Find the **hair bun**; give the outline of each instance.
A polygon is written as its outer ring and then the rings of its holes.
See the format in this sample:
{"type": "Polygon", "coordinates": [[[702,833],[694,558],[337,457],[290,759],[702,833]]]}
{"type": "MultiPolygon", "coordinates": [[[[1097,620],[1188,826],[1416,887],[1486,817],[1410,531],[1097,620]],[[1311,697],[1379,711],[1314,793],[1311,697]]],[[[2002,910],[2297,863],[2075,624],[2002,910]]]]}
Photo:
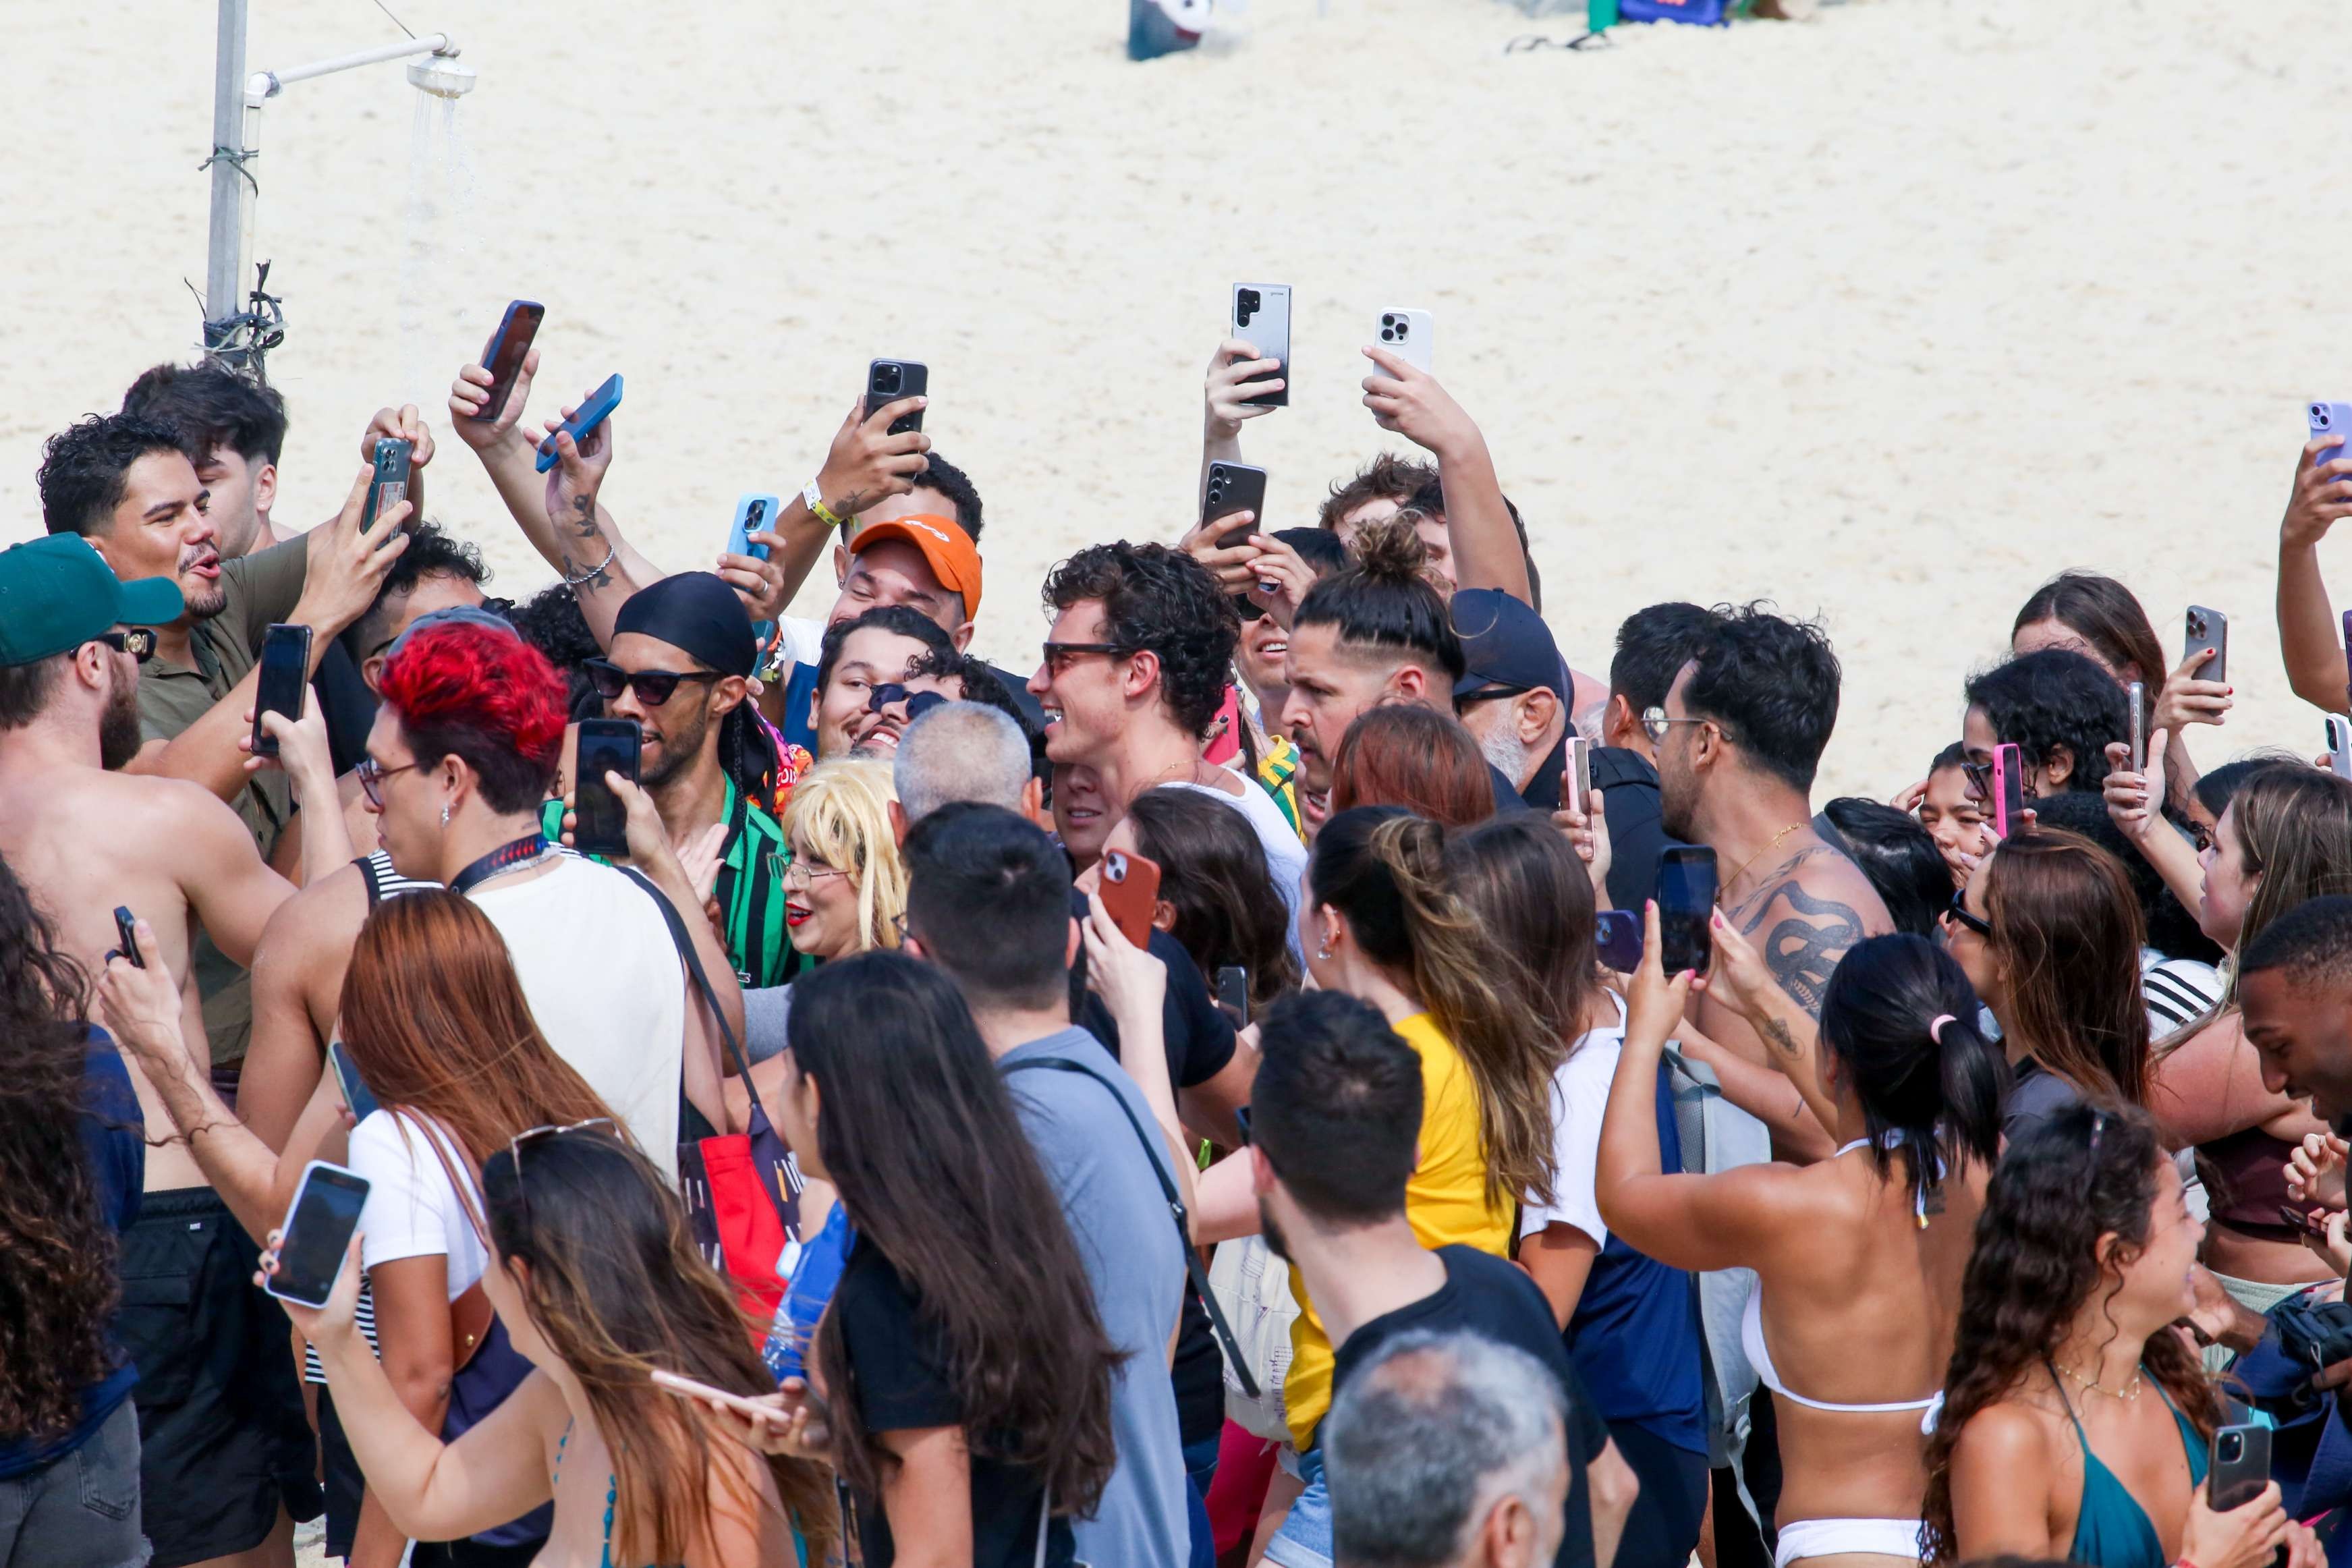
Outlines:
{"type": "Polygon", "coordinates": [[[1423,581],[1429,566],[1428,552],[1415,524],[1425,514],[1408,508],[1388,518],[1359,526],[1349,546],[1355,568],[1365,576],[1381,582],[1402,584],[1423,581]]]}

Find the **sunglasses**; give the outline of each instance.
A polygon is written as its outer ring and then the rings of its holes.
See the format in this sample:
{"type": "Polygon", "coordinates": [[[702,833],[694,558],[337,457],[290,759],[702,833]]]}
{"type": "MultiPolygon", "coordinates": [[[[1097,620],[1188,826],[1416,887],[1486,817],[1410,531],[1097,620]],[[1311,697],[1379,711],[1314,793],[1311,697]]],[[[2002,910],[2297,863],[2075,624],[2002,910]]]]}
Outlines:
{"type": "Polygon", "coordinates": [[[597,695],[608,701],[618,699],[625,690],[634,689],[638,698],[648,706],[660,707],[672,698],[679,683],[687,680],[715,682],[723,677],[716,671],[624,670],[606,658],[584,659],[582,666],[597,695]]]}
{"type": "Polygon", "coordinates": [[[543,1139],[551,1138],[594,1128],[602,1128],[614,1136],[618,1136],[617,1125],[611,1117],[589,1118],[565,1125],[543,1124],[524,1130],[509,1140],[508,1153],[514,1171],[518,1195],[526,1226],[530,1220],[527,1187],[524,1183],[520,1157],[521,1147],[543,1139]]]}
{"type": "Polygon", "coordinates": [[[1044,666],[1050,676],[1059,676],[1076,658],[1086,656],[1100,656],[1109,658],[1125,658],[1135,650],[1120,645],[1103,643],[1064,643],[1048,641],[1043,644],[1044,666]]]}
{"type": "Polygon", "coordinates": [[[142,666],[152,658],[158,647],[158,635],[152,628],[137,627],[102,633],[94,638],[118,652],[129,653],[142,666]]]}
{"type": "Polygon", "coordinates": [[[1948,919],[1953,920],[1981,937],[1990,939],[1993,933],[1990,922],[1968,910],[1965,904],[1966,889],[1958,889],[1954,891],[1949,905],[1944,912],[1948,919]]]}

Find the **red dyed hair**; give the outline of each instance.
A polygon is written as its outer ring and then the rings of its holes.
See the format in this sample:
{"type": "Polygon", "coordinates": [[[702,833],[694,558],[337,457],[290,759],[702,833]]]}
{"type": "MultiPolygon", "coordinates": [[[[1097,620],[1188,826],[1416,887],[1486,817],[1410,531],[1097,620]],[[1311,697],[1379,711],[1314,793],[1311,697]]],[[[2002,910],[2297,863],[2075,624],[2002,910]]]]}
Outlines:
{"type": "Polygon", "coordinates": [[[383,668],[380,695],[395,715],[419,763],[430,765],[453,753],[462,758],[478,775],[484,801],[495,810],[509,814],[531,808],[548,795],[556,775],[566,722],[566,683],[545,656],[518,637],[477,625],[457,622],[429,627],[412,637],[383,668]]]}
{"type": "Polygon", "coordinates": [[[1371,709],[1360,715],[1344,733],[1332,764],[1331,808],[1334,815],[1358,805],[1395,805],[1447,826],[1471,826],[1495,815],[1496,799],[1486,762],[1475,740],[1458,721],[1418,705],[1394,704],[1371,709]]]}

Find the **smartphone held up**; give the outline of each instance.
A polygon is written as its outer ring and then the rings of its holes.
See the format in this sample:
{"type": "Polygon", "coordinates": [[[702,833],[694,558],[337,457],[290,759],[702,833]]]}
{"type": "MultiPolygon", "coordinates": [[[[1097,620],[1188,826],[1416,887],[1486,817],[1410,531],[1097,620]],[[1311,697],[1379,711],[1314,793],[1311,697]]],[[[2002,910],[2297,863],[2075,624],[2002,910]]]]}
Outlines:
{"type": "Polygon", "coordinates": [[[276,1271],[267,1277],[264,1288],[270,1295],[312,1308],[323,1307],[337,1282],[370,1189],[369,1181],[346,1168],[314,1160],[305,1169],[280,1230],[276,1271]]]}
{"type": "Polygon", "coordinates": [[[1265,406],[1287,406],[1290,401],[1291,374],[1291,288],[1281,284],[1235,284],[1233,289],[1231,331],[1234,337],[1250,344],[1261,359],[1272,359],[1279,363],[1283,387],[1244,399],[1248,404],[1265,406]]]}
{"type": "Polygon", "coordinates": [[[535,461],[535,470],[543,473],[554,468],[559,460],[558,436],[569,433],[576,444],[584,443],[621,404],[624,392],[624,377],[616,372],[601,384],[563,424],[540,442],[535,461]]]}
{"type": "Polygon", "coordinates": [[[625,805],[606,781],[606,773],[617,773],[633,784],[638,779],[642,738],[638,724],[631,720],[589,719],[579,723],[576,747],[578,779],[574,798],[573,847],[583,854],[617,856],[627,854],[625,805]]]}
{"type": "Polygon", "coordinates": [[[291,721],[299,721],[304,710],[312,629],[301,624],[273,624],[267,629],[257,665],[255,715],[250,748],[255,756],[274,757],[279,753],[279,742],[265,729],[263,720],[273,711],[291,721]]]}
{"type": "Polygon", "coordinates": [[[501,416],[516,384],[544,314],[544,307],[534,300],[516,300],[509,304],[499,324],[486,345],[479,363],[491,374],[491,384],[476,420],[493,422],[501,416]]]}

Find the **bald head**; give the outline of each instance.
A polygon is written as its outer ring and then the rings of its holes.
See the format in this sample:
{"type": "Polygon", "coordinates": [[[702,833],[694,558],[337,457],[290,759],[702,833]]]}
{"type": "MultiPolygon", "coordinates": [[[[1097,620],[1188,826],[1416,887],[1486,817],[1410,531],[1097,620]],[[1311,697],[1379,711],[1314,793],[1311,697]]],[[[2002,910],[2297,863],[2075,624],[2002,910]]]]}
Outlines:
{"type": "Polygon", "coordinates": [[[950,802],[992,805],[1025,815],[1024,796],[1032,778],[1031,749],[1018,724],[1002,711],[982,704],[960,700],[933,708],[910,724],[900,738],[894,763],[894,780],[903,817],[910,826],[950,802]]]}

